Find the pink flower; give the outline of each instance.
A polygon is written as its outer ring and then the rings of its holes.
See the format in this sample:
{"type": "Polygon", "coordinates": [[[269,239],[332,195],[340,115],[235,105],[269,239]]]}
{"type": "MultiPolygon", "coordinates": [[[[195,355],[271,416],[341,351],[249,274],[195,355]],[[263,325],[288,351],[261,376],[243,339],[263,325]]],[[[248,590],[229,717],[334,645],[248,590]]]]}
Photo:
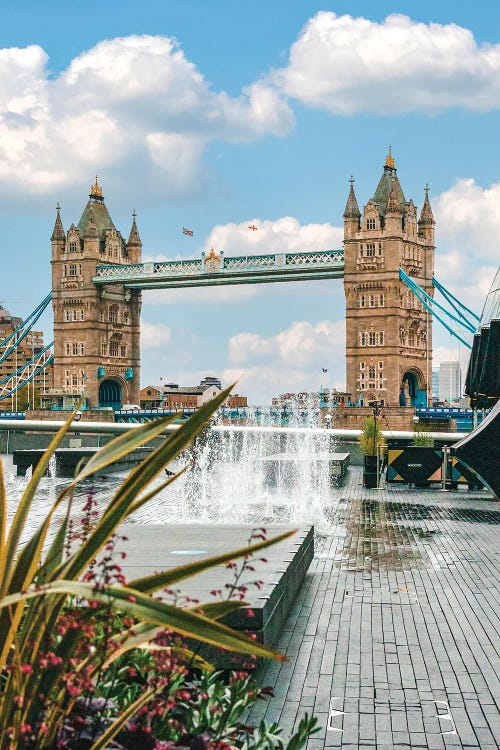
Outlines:
{"type": "Polygon", "coordinates": [[[23,664],[20,669],[21,673],[28,674],[33,674],[33,670],[30,664],[23,664]]]}

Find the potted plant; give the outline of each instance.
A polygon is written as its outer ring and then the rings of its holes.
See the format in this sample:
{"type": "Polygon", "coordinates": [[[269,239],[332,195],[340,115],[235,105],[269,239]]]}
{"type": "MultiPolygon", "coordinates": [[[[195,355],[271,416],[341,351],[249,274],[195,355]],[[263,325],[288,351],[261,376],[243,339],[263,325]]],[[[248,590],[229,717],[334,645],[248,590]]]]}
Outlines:
{"type": "Polygon", "coordinates": [[[361,435],[359,437],[360,446],[364,456],[363,465],[363,486],[366,488],[376,488],[378,485],[378,473],[383,462],[383,453],[385,446],[385,440],[381,430],[380,425],[374,417],[367,417],[364,422],[361,435]]]}

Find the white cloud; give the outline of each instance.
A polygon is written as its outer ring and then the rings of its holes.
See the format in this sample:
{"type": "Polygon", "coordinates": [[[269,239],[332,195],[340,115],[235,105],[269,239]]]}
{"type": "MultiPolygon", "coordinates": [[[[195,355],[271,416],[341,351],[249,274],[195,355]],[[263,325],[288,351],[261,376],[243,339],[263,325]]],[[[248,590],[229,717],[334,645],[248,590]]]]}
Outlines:
{"type": "Polygon", "coordinates": [[[341,248],[343,239],[343,228],[334,226],[329,223],[301,225],[297,219],[288,215],[275,220],[262,220],[257,217],[245,222],[216,225],[211,231],[205,243],[206,248],[214,247],[218,251],[223,250],[228,256],[249,255],[257,255],[282,252],[293,252],[335,249],[341,248]],[[250,230],[249,226],[257,226],[257,231],[250,230]]]}
{"type": "Polygon", "coordinates": [[[464,303],[480,315],[500,258],[500,183],[496,183],[487,188],[483,188],[470,178],[458,180],[449,190],[441,194],[435,202],[433,208],[436,221],[436,231],[437,249],[435,261],[435,274],[439,281],[447,287],[464,303]]]}
{"type": "Polygon", "coordinates": [[[358,112],[372,112],[383,115],[418,110],[438,111],[451,107],[460,107],[480,111],[495,109],[500,105],[500,44],[477,44],[471,32],[455,24],[419,23],[404,15],[392,14],[380,23],[347,15],[339,16],[332,12],[320,11],[306,23],[295,43],[291,46],[288,66],[271,73],[270,80],[284,93],[309,105],[342,115],[351,115],[358,112]]]}
{"type": "Polygon", "coordinates": [[[281,137],[295,124],[293,114],[278,92],[261,82],[251,84],[236,98],[213,90],[192,62],[187,59],[175,39],[144,35],[105,40],[76,57],[58,77],[50,78],[47,68],[48,58],[42,47],[34,45],[22,49],[14,48],[0,50],[0,182],[8,180],[8,188],[45,192],[89,177],[89,167],[109,172],[140,161],[175,195],[194,191],[200,182],[200,161],[207,143],[214,140],[245,142],[270,133],[281,137]]]}
{"type": "Polygon", "coordinates": [[[306,321],[295,322],[287,329],[270,338],[265,338],[255,333],[242,332],[230,338],[229,343],[229,359],[231,363],[239,365],[259,359],[273,360],[289,368],[300,368],[315,367],[319,372],[325,364],[333,361],[345,349],[345,326],[344,321],[334,322],[325,320],[319,322],[314,325],[306,321]]]}
{"type": "Polygon", "coordinates": [[[172,332],[170,328],[161,323],[153,324],[143,320],[141,320],[141,349],[155,349],[164,347],[167,344],[171,344],[172,332]]]}

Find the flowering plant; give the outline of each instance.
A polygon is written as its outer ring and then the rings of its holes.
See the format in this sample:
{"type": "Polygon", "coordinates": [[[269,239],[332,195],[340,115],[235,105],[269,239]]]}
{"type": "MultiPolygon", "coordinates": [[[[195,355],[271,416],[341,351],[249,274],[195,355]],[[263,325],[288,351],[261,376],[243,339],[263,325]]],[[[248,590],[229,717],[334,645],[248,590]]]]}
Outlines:
{"type": "MultiPolygon", "coordinates": [[[[117,734],[130,731],[130,724],[154,701],[161,707],[158,721],[173,695],[176,705],[192,669],[211,669],[196,652],[192,653],[177,636],[185,636],[217,647],[259,657],[283,659],[278,653],[221,623],[219,619],[246,605],[238,599],[179,607],[153,595],[205,569],[241,558],[284,538],[286,534],[204,560],[126,582],[113,556],[117,530],[122,522],[177,477],[173,475],[150,488],[166,466],[196,437],[229,393],[229,388],[203,407],[167,438],[127,475],[103,511],[97,514],[91,496],[86,510],[88,516],[79,533],[79,545],[67,545],[75,489],[80,482],[161,434],[175,417],[166,417],[130,430],[96,452],[56,498],[39,527],[24,541],[30,511],[40,479],[69,428],[80,403],[53,440],[34,470],[7,530],[5,487],[0,467],[0,750],[76,748],[113,748],[117,734]],[[123,685],[123,669],[135,668],[127,662],[138,649],[146,649],[146,653],[164,652],[166,661],[156,666],[155,679],[147,679],[140,690],[131,690],[127,701],[114,688],[123,685]],[[168,644],[157,640],[169,632],[168,644]],[[94,714],[100,721],[88,720],[94,714]]],[[[218,730],[211,725],[205,730],[218,739],[218,730]]],[[[194,716],[190,691],[190,715],[194,716]]],[[[196,706],[202,700],[196,692],[196,706]]]]}

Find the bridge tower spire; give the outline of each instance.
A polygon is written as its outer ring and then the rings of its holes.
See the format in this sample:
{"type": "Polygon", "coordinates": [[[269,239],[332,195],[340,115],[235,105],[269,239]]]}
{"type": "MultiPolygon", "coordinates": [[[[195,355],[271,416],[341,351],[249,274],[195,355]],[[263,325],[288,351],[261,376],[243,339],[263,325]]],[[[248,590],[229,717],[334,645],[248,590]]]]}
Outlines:
{"type": "Polygon", "coordinates": [[[128,244],[114,225],[105,203],[102,189],[97,178],[90,188],[88,201],[77,225],[72,224],[66,234],[62,225],[59,206],[51,239],[52,251],[52,293],[54,320],[54,372],[53,387],[45,400],[69,408],[83,392],[87,392],[87,406],[92,409],[107,406],[120,409],[122,402],[138,403],[140,388],[140,319],[141,294],[139,290],[126,290],[122,284],[114,284],[102,290],[93,283],[97,265],[107,263],[118,266],[140,261],[142,245],[134,219],[128,244]]]}
{"type": "Polygon", "coordinates": [[[417,406],[430,403],[432,383],[432,335],[431,318],[399,278],[400,266],[431,295],[434,258],[434,220],[427,194],[418,223],[416,208],[412,200],[406,199],[397,174],[395,159],[389,146],[382,174],[374,194],[358,217],[354,208],[352,183],[344,215],[344,242],[345,262],[344,285],[346,304],[346,385],[353,402],[364,405],[371,401],[382,401],[385,405],[417,406]]]}

